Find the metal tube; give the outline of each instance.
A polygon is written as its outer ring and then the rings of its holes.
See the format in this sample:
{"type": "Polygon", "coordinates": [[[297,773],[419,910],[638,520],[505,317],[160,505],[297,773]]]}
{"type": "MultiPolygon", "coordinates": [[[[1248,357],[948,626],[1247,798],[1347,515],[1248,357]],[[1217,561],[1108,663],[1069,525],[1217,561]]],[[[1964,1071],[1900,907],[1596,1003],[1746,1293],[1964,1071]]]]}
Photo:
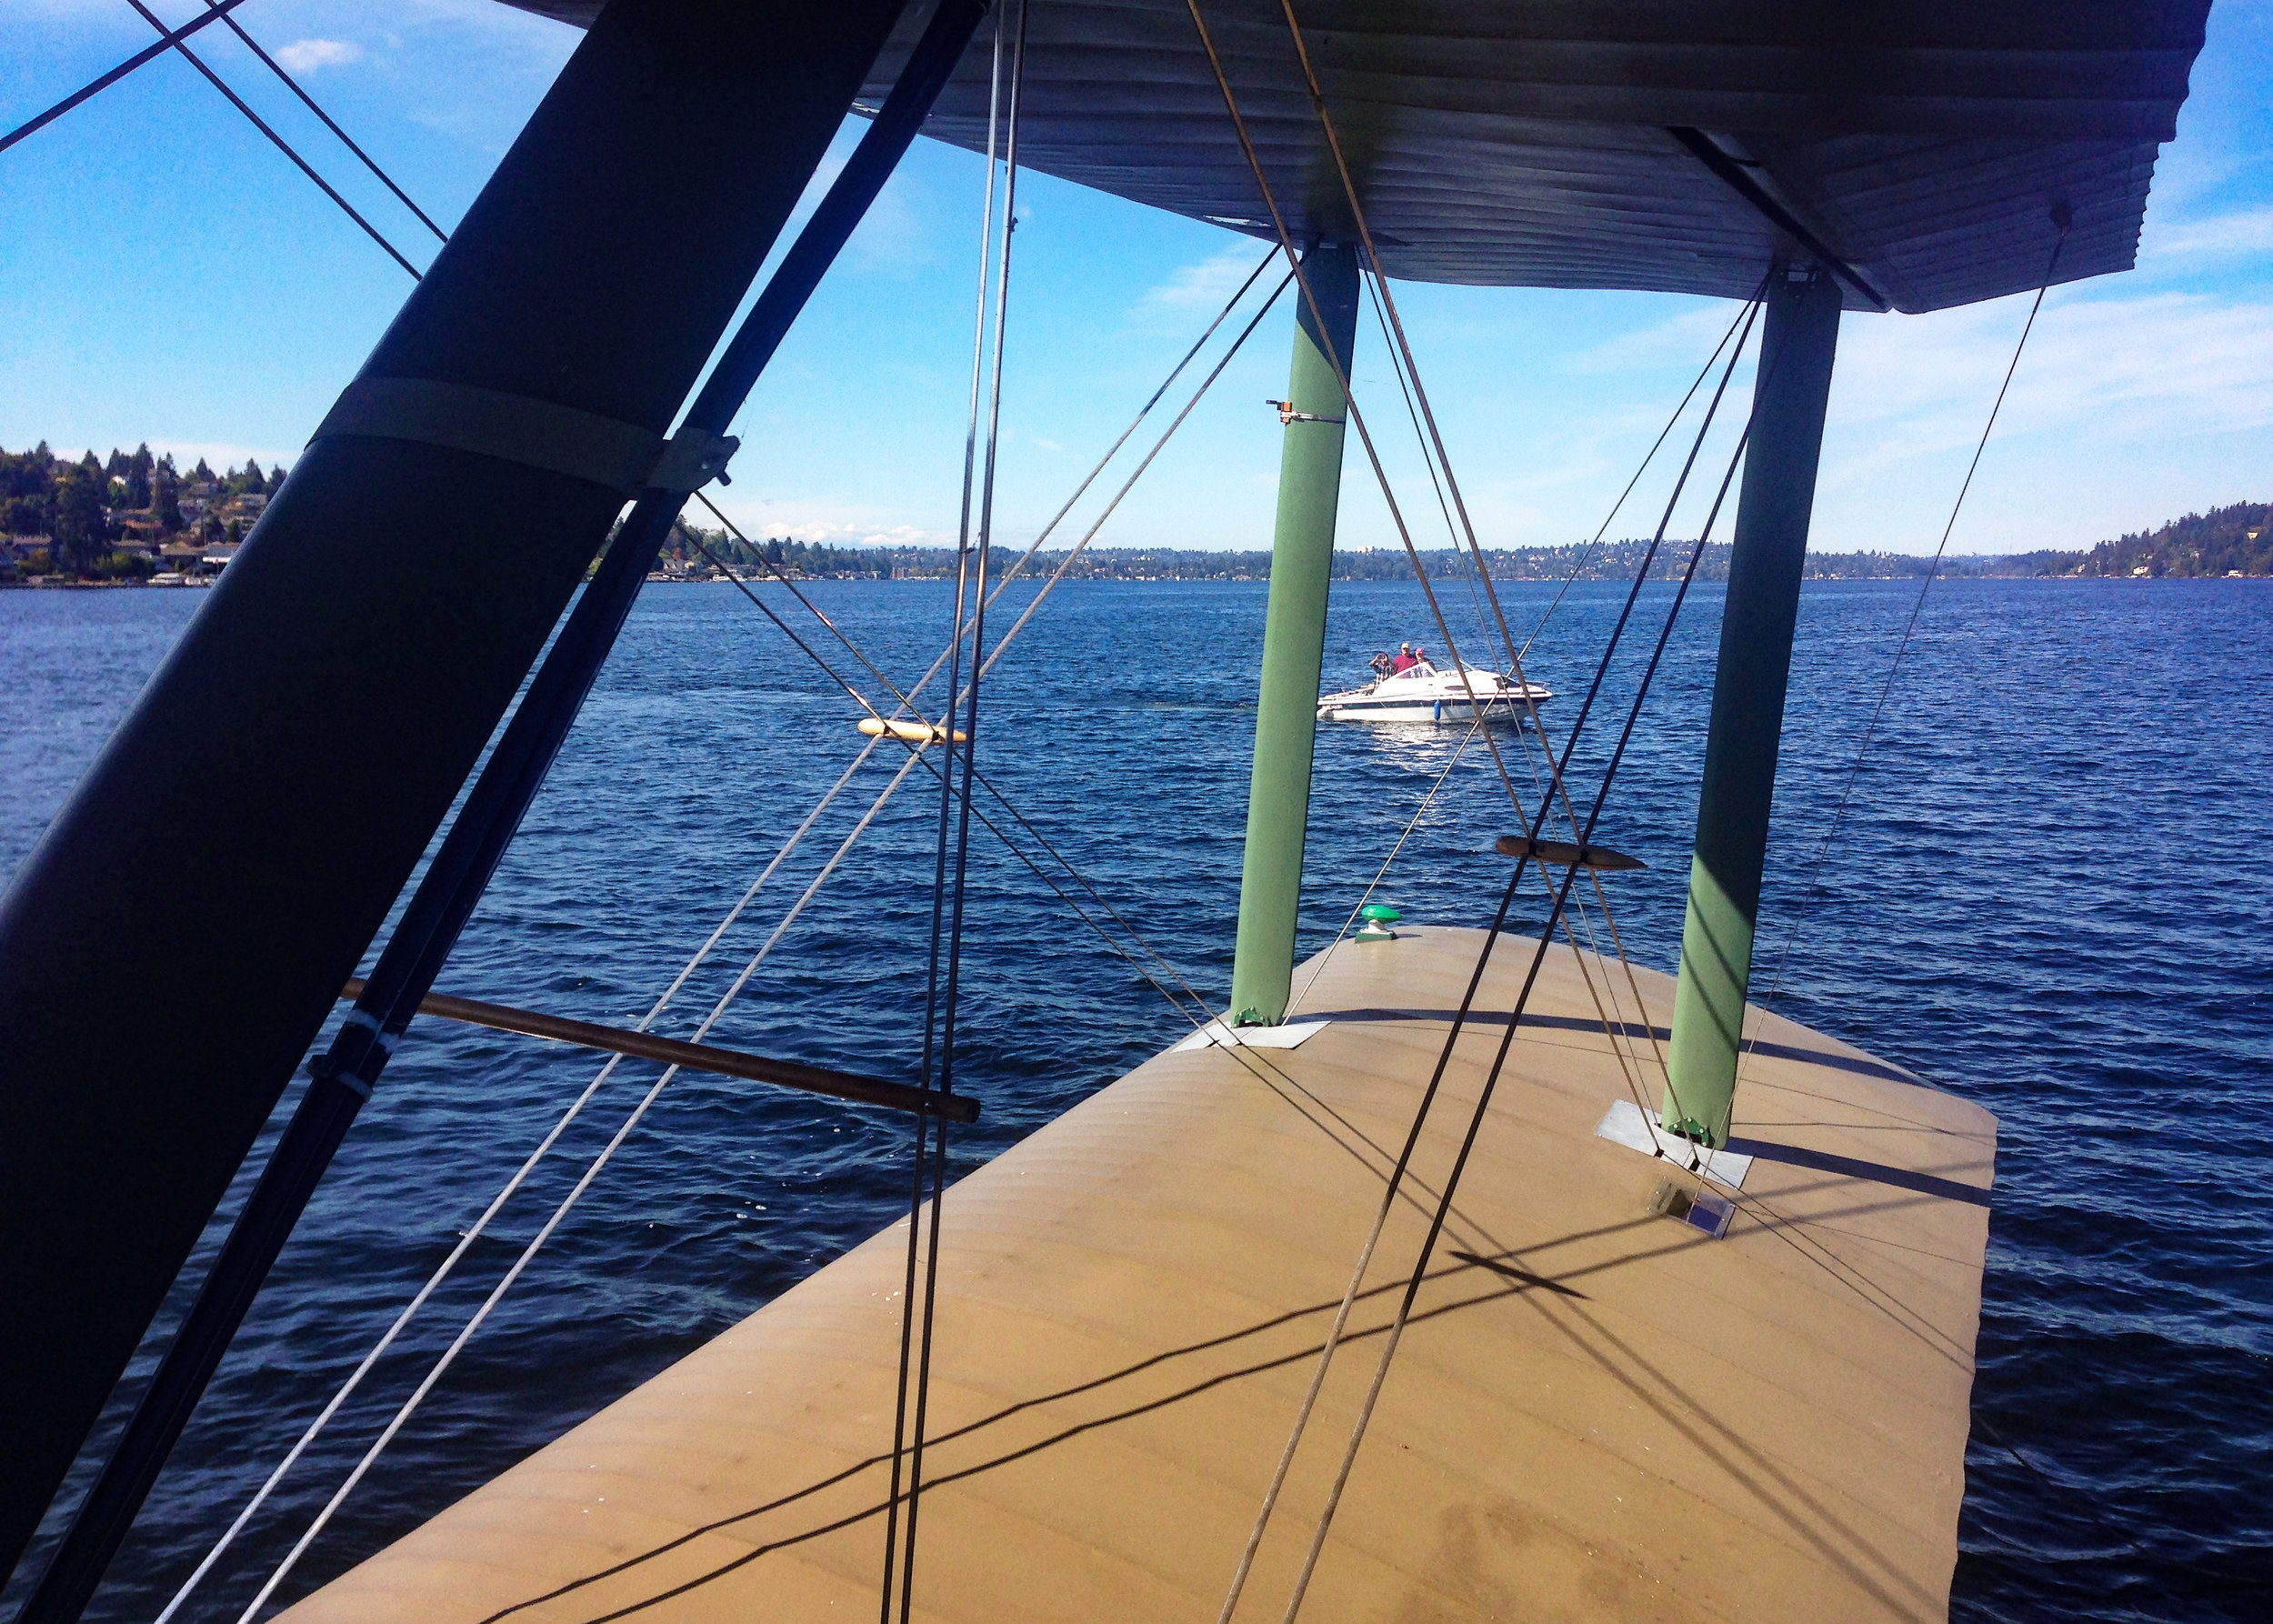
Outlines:
{"type": "MultiPolygon", "coordinates": [[[[609,485],[416,438],[343,433],[315,443],[0,904],[0,1567],[16,1559],[200,1230],[622,506],[609,485]],[[148,837],[154,828],[199,832],[195,862],[148,837]],[[121,1003],[119,985],[180,987],[180,994],[121,1003]]],[[[364,377],[427,379],[572,409],[661,435],[819,161],[898,12],[897,0],[853,0],[829,7],[750,7],[733,0],[616,0],[606,8],[364,369],[364,377]]]]}
{"type": "Polygon", "coordinates": [[[1838,284],[1827,270],[1782,267],[1770,279],[1756,399],[1734,532],[1667,1061],[1669,1082],[1661,1114],[1668,1128],[1717,1148],[1727,1140],[1795,627],[1841,306],[1838,284]]]}
{"type": "Polygon", "coordinates": [[[1347,405],[1331,356],[1351,364],[1359,295],[1358,256],[1354,245],[1319,244],[1304,255],[1304,272],[1317,308],[1307,298],[1298,305],[1270,578],[1230,1009],[1234,1024],[1276,1024],[1284,1018],[1290,995],[1332,556],[1336,529],[1347,405]]]}

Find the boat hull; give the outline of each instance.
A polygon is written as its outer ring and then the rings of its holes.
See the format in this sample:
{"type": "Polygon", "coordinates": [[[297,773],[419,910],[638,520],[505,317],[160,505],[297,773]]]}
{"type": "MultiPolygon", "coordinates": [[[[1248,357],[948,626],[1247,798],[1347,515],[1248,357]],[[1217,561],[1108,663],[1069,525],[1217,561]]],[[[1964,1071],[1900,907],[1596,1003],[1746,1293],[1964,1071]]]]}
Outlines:
{"type": "Polygon", "coordinates": [[[1527,707],[1517,698],[1502,699],[1485,699],[1473,704],[1465,699],[1435,699],[1424,701],[1322,701],[1317,714],[1320,720],[1356,721],[1409,724],[1470,723],[1480,710],[1490,722],[1521,723],[1527,716],[1527,707]]]}
{"type": "Polygon", "coordinates": [[[1384,677],[1363,687],[1323,696],[1318,702],[1317,719],[1406,724],[1471,723],[1481,714],[1487,722],[1522,722],[1535,707],[1554,699],[1553,691],[1545,686],[1473,667],[1461,670],[1443,670],[1423,664],[1412,669],[1384,677]]]}

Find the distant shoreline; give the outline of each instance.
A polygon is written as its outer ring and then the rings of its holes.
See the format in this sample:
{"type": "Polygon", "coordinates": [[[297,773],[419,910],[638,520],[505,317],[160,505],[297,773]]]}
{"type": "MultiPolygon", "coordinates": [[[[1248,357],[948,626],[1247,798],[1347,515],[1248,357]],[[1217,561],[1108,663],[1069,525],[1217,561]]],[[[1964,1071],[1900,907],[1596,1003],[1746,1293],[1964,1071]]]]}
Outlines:
{"type": "MultiPolygon", "coordinates": [[[[1810,551],[1804,566],[1805,579],[1916,580],[1932,573],[1951,578],[2243,578],[2273,576],[2273,506],[2242,503],[2174,520],[2151,532],[2130,534],[2088,549],[1943,556],[1870,551],[1810,551]]],[[[751,580],[776,573],[810,579],[952,578],[958,566],[955,549],[942,546],[852,546],[776,537],[758,540],[683,526],[663,549],[653,579],[717,578],[721,565],[751,580]]],[[[1689,569],[1695,539],[1667,537],[1656,546],[1637,537],[1545,547],[1483,548],[1483,565],[1496,583],[1632,580],[1646,564],[1650,579],[1675,580],[1689,569]]],[[[1036,573],[1052,572],[1069,563],[1067,580],[1267,580],[1271,554],[1263,550],[1124,547],[1037,552],[1031,566],[1036,573]]],[[[1337,549],[1330,576],[1336,581],[1414,579],[1414,562],[1401,547],[1337,549]]],[[[1472,577],[1477,565],[1468,552],[1447,547],[1421,551],[1419,562],[1431,580],[1472,577]]],[[[1727,542],[1713,542],[1695,559],[1697,579],[1725,582],[1733,548],[1727,542]]],[[[989,549],[990,565],[1019,555],[1022,549],[1001,545],[989,549]]]]}
{"type": "MultiPolygon", "coordinates": [[[[1945,569],[1936,578],[1947,582],[1976,580],[2040,581],[2050,583],[2144,585],[2167,582],[2273,581],[2273,575],[2183,576],[2094,576],[1945,569]]],[[[219,584],[218,576],[175,582],[158,582],[146,579],[50,580],[0,579],[0,591],[115,592],[126,590],[205,591],[219,584]]],[[[1133,586],[1157,585],[1268,585],[1268,576],[1139,576],[1114,574],[1070,576],[1080,583],[1133,586]]],[[[879,585],[937,584],[953,580],[949,575],[795,575],[788,578],[796,585],[853,581],[879,585]]],[[[1811,569],[1803,578],[1806,583],[1891,583],[1923,579],[1923,570],[1907,576],[1819,574],[1811,569]]],[[[725,586],[736,584],[726,576],[673,576],[659,575],[648,576],[647,586],[725,586]]],[[[1495,577],[1501,586],[1544,586],[1560,584],[1542,577],[1495,577]]],[[[1337,575],[1330,578],[1338,586],[1401,578],[1337,575]]],[[[785,584],[770,576],[758,574],[743,577],[743,584],[753,586],[776,586],[785,584]]],[[[1589,577],[1595,583],[1618,584],[1617,576],[1589,577]]],[[[1029,573],[1030,581],[1045,577],[1029,573]]]]}

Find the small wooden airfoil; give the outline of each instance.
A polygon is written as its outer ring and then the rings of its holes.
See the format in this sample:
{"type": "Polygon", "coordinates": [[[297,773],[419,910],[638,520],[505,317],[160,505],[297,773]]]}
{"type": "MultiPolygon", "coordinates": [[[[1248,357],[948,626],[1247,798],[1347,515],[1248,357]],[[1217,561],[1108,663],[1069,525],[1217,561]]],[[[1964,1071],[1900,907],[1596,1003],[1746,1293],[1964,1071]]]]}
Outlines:
{"type": "Polygon", "coordinates": [[[1526,858],[1563,867],[1577,863],[1598,871],[1618,871],[1638,869],[1647,866],[1639,859],[1598,845],[1537,839],[1520,835],[1501,836],[1495,843],[1495,849],[1505,857],[1526,858]]]}

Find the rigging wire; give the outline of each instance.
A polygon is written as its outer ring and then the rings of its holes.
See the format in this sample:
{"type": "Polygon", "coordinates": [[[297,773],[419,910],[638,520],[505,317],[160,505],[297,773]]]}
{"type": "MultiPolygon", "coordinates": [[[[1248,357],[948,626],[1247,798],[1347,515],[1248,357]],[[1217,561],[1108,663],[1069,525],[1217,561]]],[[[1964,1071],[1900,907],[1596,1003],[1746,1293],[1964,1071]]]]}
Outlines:
{"type": "MultiPolygon", "coordinates": [[[[396,1339],[566,1129],[621,1064],[623,1056],[612,1056],[531,1152],[334,1395],[154,1620],[154,1624],[167,1624],[396,1339]]],[[[692,977],[882,741],[871,740],[802,821],[631,1029],[644,1033],[660,1018],[692,977]]]]}
{"type": "MultiPolygon", "coordinates": [[[[1157,404],[1179,375],[1229,316],[1259,275],[1278,256],[1275,247],[1233,296],[1108,449],[1092,466],[1072,495],[1018,558],[1002,574],[988,599],[990,607],[1026,567],[1058,526],[1157,404]]],[[[1259,316],[1234,340],[1231,349],[1195,393],[1194,397],[1139,466],[1140,474],[1223,370],[1260,320],[1259,316]]],[[[1078,554],[1136,481],[1133,475],[1072,551],[1078,554]]],[[[919,694],[949,658],[945,649],[908,691],[919,694]]],[[[1062,562],[1037,596],[1045,596],[1061,579],[1071,557],[1062,562]]],[[[1291,275],[1279,284],[1266,305],[1266,311],[1291,280],[1291,275]]],[[[958,625],[958,637],[969,628],[958,625]]]]}
{"type": "MultiPolygon", "coordinates": [[[[986,775],[972,768],[973,777],[1011,818],[1030,837],[1126,932],[1132,940],[1176,979],[1183,978],[1074,865],[1009,801],[986,775]]],[[[1100,925],[984,812],[974,811],[981,823],[1113,950],[1181,1013],[1186,1013],[1179,997],[1153,976],[1126,947],[1100,925]]],[[[885,721],[882,713],[751,589],[747,581],[702,542],[690,535],[694,546],[798,648],[873,717],[885,721]]],[[[776,576],[866,666],[866,656],[785,576],[776,576]]],[[[911,751],[925,748],[921,742],[888,735],[911,751]]],[[[916,713],[917,719],[934,729],[941,726],[916,713]]],[[[924,766],[937,777],[940,769],[926,758],[924,766]]],[[[748,539],[735,529],[734,534],[746,544],[748,539]]]]}
{"type": "Polygon", "coordinates": [[[1738,311],[1677,406],[1593,536],[1586,544],[1523,645],[1522,651],[1527,654],[1557,611],[1572,585],[1576,583],[1617,516],[1704,382],[1749,307],[1749,300],[1738,311]]]}
{"type": "MultiPolygon", "coordinates": [[[[1840,794],[1803,884],[1797,908],[1779,949],[1769,989],[1758,1007],[1764,1013],[1771,1009],[1778,996],[1794,942],[1811,908],[1817,885],[1842,822],[1869,748],[1874,740],[1932,586],[2046,296],[2068,235],[2069,224],[2059,224],[2046,270],[1976,446],[1937,548],[1911,609],[1871,714],[1845,778],[1840,794]]],[[[1754,1051],[1752,1040],[1740,1044],[1742,1061],[1737,1083],[1740,1086],[1754,1051]]]]}
{"type": "MultiPolygon", "coordinates": [[[[639,1101],[391,1419],[240,1616],[236,1624],[252,1624],[252,1620],[452,1364],[680,1070],[676,1065],[667,1067],[639,1101]]],[[[790,927],[916,766],[912,756],[893,777],[690,1036],[700,1042],[732,1006],[790,927]]]]}
{"type": "MultiPolygon", "coordinates": [[[[1437,1093],[1521,880],[1525,864],[1520,860],[1485,932],[1484,945],[1397,1157],[1387,1174],[1381,1200],[1290,1428],[1289,1434],[1230,1582],[1217,1624],[1230,1624],[1277,1505],[1388,1218],[1397,1203],[1437,1093]]],[[[1647,573],[1717,412],[1741,354],[1741,346],[1729,356],[1644,560],[1597,663],[1591,685],[1563,747],[1562,767],[1567,773],[1638,600],[1647,573]]],[[[1528,831],[1535,838],[1551,813],[1551,805],[1544,798],[1528,831]]],[[[1551,936],[1556,921],[1550,917],[1541,938],[1543,943],[1551,936]]]]}
{"type": "Polygon", "coordinates": [[[1101,529],[1197,406],[1207,392],[1228,366],[1246,342],[1275,306],[1277,296],[1293,278],[1283,280],[1247,325],[1177,415],[1044,584],[986,658],[981,672],[991,670],[1010,641],[1018,635],[1101,529]]]}
{"type": "MultiPolygon", "coordinates": [[[[1295,1624],[1356,1459],[1420,1289],[1426,1280],[1427,1262],[1445,1225],[1547,951],[1553,929],[1584,865],[1571,863],[1556,894],[1554,908],[1515,1003],[1496,1055],[1482,1082],[1462,1143],[1440,1191],[1430,1223],[1385,1339],[1382,1353],[1316,1528],[1284,1618],[1284,1624],[1295,1624]]],[[[1591,840],[1715,524],[1748,442],[1749,424],[1735,449],[1638,686],[1623,728],[1605,770],[1578,843],[1582,847],[1591,840]]],[[[1477,975],[1479,981],[1497,932],[1493,933],[1478,957],[1477,975]]],[[[1505,896],[1511,899],[1523,873],[1520,861],[1505,896]]],[[[1447,1058],[1462,1021],[1457,1018],[1446,1048],[1447,1058]]]]}
{"type": "MultiPolygon", "coordinates": [[[[958,811],[951,911],[946,947],[946,987],[941,1002],[938,1088],[952,1095],[965,917],[972,799],[968,789],[979,733],[980,695],[986,666],[976,663],[985,640],[987,567],[993,536],[1012,253],[1015,241],[1018,152],[1029,5],[1020,0],[1010,76],[1006,135],[1004,209],[996,278],[988,415],[976,551],[972,650],[975,666],[964,701],[963,784],[958,811]]],[[[943,1117],[936,1125],[933,1173],[908,1477],[906,1546],[901,1574],[902,1624],[911,1621],[936,1314],[937,1273],[946,1172],[947,1124],[943,1117]]],[[[943,779],[951,782],[958,757],[952,705],[948,707],[943,779]]]]}
{"type": "MultiPolygon", "coordinates": [[[[986,556],[996,462],[1009,266],[1016,225],[1017,103],[1023,75],[1026,5],[1021,0],[1006,109],[1003,106],[1005,55],[1008,29],[1002,11],[996,13],[990,79],[986,182],[981,216],[969,405],[958,525],[958,570],[953,608],[935,867],[922,1057],[922,1088],[952,1092],[952,1054],[969,822],[969,774],[966,770],[952,908],[948,901],[948,852],[958,756],[956,740],[966,594],[974,587],[971,557],[974,483],[978,463],[982,383],[987,362],[988,295],[995,292],[993,377],[984,466],[972,647],[974,667],[983,645],[986,556]],[[995,258],[993,217],[999,116],[1006,110],[1005,195],[999,258],[995,258]],[[945,997],[941,983],[943,948],[946,963],[945,997]]],[[[906,1549],[897,1558],[902,1619],[912,1608],[933,1327],[939,1225],[946,1173],[946,1128],[940,1121],[927,1171],[926,1123],[913,1136],[908,1228],[885,1559],[879,1591],[880,1619],[888,1624],[892,1614],[895,1549],[904,1465],[907,1479],[906,1549]],[[915,1297],[927,1183],[932,1218],[920,1328],[915,1297]],[[911,1358],[916,1368],[912,1404],[908,1388],[911,1358]]],[[[963,761],[975,743],[979,675],[975,668],[969,688],[970,722],[965,732],[963,761]]]]}
{"type": "MultiPolygon", "coordinates": [[[[140,0],[127,0],[134,9],[171,42],[171,48],[186,60],[342,211],[416,281],[421,279],[421,273],[384,235],[348,203],[282,135],[260,117],[218,75],[183,41],[170,34],[165,23],[140,0]]],[[[216,10],[207,14],[208,20],[223,15],[216,10]]]]}
{"type": "MultiPolygon", "coordinates": [[[[1372,285],[1387,336],[1393,335],[1390,356],[1410,413],[1417,406],[1415,426],[1442,507],[1447,494],[1459,520],[1453,537],[1457,548],[1464,537],[1475,574],[1469,581],[1470,596],[1475,599],[1478,584],[1488,601],[1531,725],[1539,736],[1556,797],[1559,797],[1575,833],[1577,822],[1563,777],[1557,767],[1547,727],[1538,712],[1523,663],[1522,651],[1517,649],[1454,471],[1392,290],[1383,271],[1366,211],[1359,197],[1291,1],[1281,0],[1281,7],[1319,125],[1331,153],[1345,197],[1372,266],[1372,285]],[[1442,481],[1437,482],[1437,468],[1442,467],[1442,481]]],[[[1602,1017],[1612,1051],[1620,1055],[1621,1072],[1627,1069],[1619,1038],[1581,959],[1581,973],[1602,1017]]],[[[1611,907],[1598,875],[1589,868],[1588,877],[1607,925],[1611,921],[1611,907]]],[[[1634,971],[1613,928],[1613,939],[1630,981],[1634,971]]],[[[1521,740],[1527,763],[1531,750],[1527,737],[1521,740]]],[[[1571,943],[1575,956],[1579,951],[1574,933],[1571,943]]],[[[1447,512],[1447,526],[1452,527],[1452,512],[1447,512]]],[[[1482,619],[1482,603],[1477,611],[1482,619]]]]}
{"type": "MultiPolygon", "coordinates": [[[[1004,67],[1005,31],[1002,12],[995,13],[989,82],[985,178],[980,225],[967,421],[960,498],[957,574],[949,645],[941,657],[948,667],[947,725],[941,737],[951,741],[965,633],[965,596],[968,582],[966,554],[984,368],[988,296],[993,272],[993,224],[1004,67]]],[[[899,1559],[897,1543],[916,1331],[915,1298],[919,1271],[920,1217],[927,1184],[926,1152],[928,1124],[917,1123],[912,1145],[908,1232],[896,1381],[892,1453],[879,1601],[879,1624],[891,1624],[894,1583],[899,1559]]],[[[919,1082],[927,1090],[931,1086],[944,915],[947,834],[954,784],[951,754],[941,775],[919,1082]]]]}
{"type": "MultiPolygon", "coordinates": [[[[1290,0],[1281,0],[1281,6],[1312,103],[1373,272],[1377,296],[1395,336],[1392,366],[1410,380],[1410,398],[1417,403],[1427,431],[1423,456],[1433,450],[1436,466],[1442,468],[1444,489],[1460,520],[1455,545],[1464,536],[1485,595],[1498,623],[1504,646],[1515,659],[1515,647],[1419,372],[1362,206],[1290,0]]],[[[1515,674],[1522,678],[1519,660],[1515,674]]]]}
{"type": "MultiPolygon", "coordinates": [[[[1331,339],[1322,307],[1304,269],[1287,223],[1269,183],[1197,0],[1186,2],[1242,149],[1271,218],[1282,250],[1315,322],[1317,338],[1342,391],[1348,424],[1356,427],[1387,506],[1473,710],[1481,710],[1468,672],[1415,544],[1367,421],[1356,397],[1347,363],[1331,339]]],[[[1494,737],[1487,730],[1484,738],[1512,805],[1520,814],[1523,806],[1494,737]]]]}
{"type": "MultiPolygon", "coordinates": [[[[447,244],[448,234],[426,214],[400,185],[336,123],[287,70],[271,56],[234,17],[225,17],[226,26],[325,126],[441,243],[447,244]]],[[[209,7],[216,6],[219,0],[204,0],[209,7]]]]}
{"type": "MultiPolygon", "coordinates": [[[[1102,529],[1113,514],[1195,409],[1209,389],[1227,368],[1293,279],[1291,273],[1278,285],[1261,307],[1235,338],[1228,349],[1195,390],[1192,396],[1101,511],[1056,566],[985,662],[988,671],[999,658],[1009,642],[1015,638],[1039,608],[1042,603],[1064,579],[1073,565],[1102,529]]],[[[914,696],[920,695],[936,675],[949,663],[952,647],[944,649],[901,698],[902,709],[897,715],[904,715],[915,711],[914,696]]],[[[1014,579],[1036,556],[1051,527],[1046,527],[1043,533],[1006,571],[988,596],[988,607],[996,602],[1014,579]]],[[[1102,459],[1082,484],[1084,488],[1101,472],[1104,463],[1102,459]]],[[[1230,312],[1227,305],[1224,312],[1209,328],[1211,333],[1230,312]]],[[[968,624],[959,627],[958,636],[968,633],[968,624]]],[[[1167,389],[1164,384],[1162,390],[1156,393],[1155,400],[1167,389]]],[[[1180,372],[1184,364],[1180,362],[1176,370],[1180,372]]],[[[1061,520],[1065,513],[1062,508],[1058,516],[1061,520]]],[[[711,509],[715,516],[718,511],[714,506],[711,509]]]]}
{"type": "Polygon", "coordinates": [[[178,28],[167,30],[161,26],[162,38],[0,137],[0,153],[8,149],[71,110],[235,9],[245,0],[209,0],[212,9],[178,28]]]}

